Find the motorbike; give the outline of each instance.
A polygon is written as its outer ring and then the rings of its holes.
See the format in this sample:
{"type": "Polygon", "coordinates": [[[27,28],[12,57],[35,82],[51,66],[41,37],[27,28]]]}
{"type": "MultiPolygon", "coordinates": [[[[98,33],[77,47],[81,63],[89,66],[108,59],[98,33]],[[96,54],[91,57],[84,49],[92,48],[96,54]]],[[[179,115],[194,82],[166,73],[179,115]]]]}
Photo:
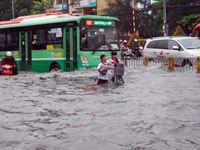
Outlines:
{"type": "Polygon", "coordinates": [[[123,78],[125,69],[124,68],[124,64],[120,63],[116,63],[114,66],[114,70],[112,71],[114,71],[114,75],[111,80],[112,83],[123,84],[124,83],[124,79],[123,78]]]}
{"type": "Polygon", "coordinates": [[[132,54],[136,57],[142,57],[143,55],[142,51],[143,47],[141,46],[137,46],[139,47],[133,47],[131,53],[132,51],[132,54]]]}
{"type": "Polygon", "coordinates": [[[133,54],[131,49],[128,47],[126,48],[122,48],[120,49],[121,53],[121,57],[124,58],[124,56],[128,57],[128,58],[133,56],[135,54],[133,54]]]}
{"type": "Polygon", "coordinates": [[[3,75],[17,75],[18,74],[16,65],[4,64],[5,65],[1,65],[0,74],[3,75]]]}

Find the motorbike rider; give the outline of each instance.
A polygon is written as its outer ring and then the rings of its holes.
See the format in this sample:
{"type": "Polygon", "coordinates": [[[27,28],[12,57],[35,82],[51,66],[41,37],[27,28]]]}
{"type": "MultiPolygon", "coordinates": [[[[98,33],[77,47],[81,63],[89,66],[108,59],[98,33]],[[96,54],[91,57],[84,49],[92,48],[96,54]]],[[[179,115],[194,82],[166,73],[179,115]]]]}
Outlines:
{"type": "Polygon", "coordinates": [[[17,65],[15,59],[12,55],[10,51],[7,51],[6,54],[6,56],[2,58],[1,64],[2,68],[2,70],[4,65],[8,65],[12,66],[11,71],[12,69],[12,74],[14,75],[18,74],[17,67],[17,65]]]}
{"type": "Polygon", "coordinates": [[[127,49],[128,48],[128,44],[127,40],[125,40],[121,43],[120,48],[123,49],[127,49]]]}
{"type": "Polygon", "coordinates": [[[132,53],[137,57],[141,57],[142,55],[140,51],[141,48],[142,50],[142,48],[137,38],[133,40],[135,41],[134,42],[132,46],[132,53]]]}
{"type": "Polygon", "coordinates": [[[125,40],[120,44],[121,55],[122,59],[124,56],[130,56],[128,44],[127,40],[125,40]]]}

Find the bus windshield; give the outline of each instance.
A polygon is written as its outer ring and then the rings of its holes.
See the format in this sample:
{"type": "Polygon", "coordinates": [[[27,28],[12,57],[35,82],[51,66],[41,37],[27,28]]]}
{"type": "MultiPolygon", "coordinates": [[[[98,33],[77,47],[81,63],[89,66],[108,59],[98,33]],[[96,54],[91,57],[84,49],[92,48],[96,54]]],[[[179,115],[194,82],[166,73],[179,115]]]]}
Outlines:
{"type": "Polygon", "coordinates": [[[118,43],[118,36],[117,29],[114,27],[89,27],[91,28],[83,29],[82,28],[81,39],[81,49],[84,50],[95,51],[93,50],[98,51],[105,50],[119,50],[118,43]]]}

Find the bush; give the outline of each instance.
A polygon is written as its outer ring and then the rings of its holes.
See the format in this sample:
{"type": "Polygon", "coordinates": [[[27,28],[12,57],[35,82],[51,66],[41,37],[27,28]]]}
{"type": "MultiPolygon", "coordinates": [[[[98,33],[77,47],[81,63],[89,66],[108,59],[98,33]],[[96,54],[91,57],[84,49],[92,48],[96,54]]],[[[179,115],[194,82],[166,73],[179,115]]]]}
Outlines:
{"type": "Polygon", "coordinates": [[[174,36],[185,36],[186,35],[181,26],[177,26],[176,30],[173,35],[174,36]]]}

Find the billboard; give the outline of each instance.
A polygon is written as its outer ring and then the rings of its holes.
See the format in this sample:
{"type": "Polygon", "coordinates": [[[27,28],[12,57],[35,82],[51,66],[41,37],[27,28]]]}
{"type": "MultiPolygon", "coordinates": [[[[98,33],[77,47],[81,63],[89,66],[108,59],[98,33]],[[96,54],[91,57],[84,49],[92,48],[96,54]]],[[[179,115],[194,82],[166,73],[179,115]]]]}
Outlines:
{"type": "Polygon", "coordinates": [[[68,7],[67,4],[63,3],[56,5],[53,6],[53,10],[56,11],[61,11],[65,12],[68,11],[68,7]]]}
{"type": "Polygon", "coordinates": [[[94,7],[96,7],[97,3],[96,0],[80,0],[80,8],[94,7]]]}

